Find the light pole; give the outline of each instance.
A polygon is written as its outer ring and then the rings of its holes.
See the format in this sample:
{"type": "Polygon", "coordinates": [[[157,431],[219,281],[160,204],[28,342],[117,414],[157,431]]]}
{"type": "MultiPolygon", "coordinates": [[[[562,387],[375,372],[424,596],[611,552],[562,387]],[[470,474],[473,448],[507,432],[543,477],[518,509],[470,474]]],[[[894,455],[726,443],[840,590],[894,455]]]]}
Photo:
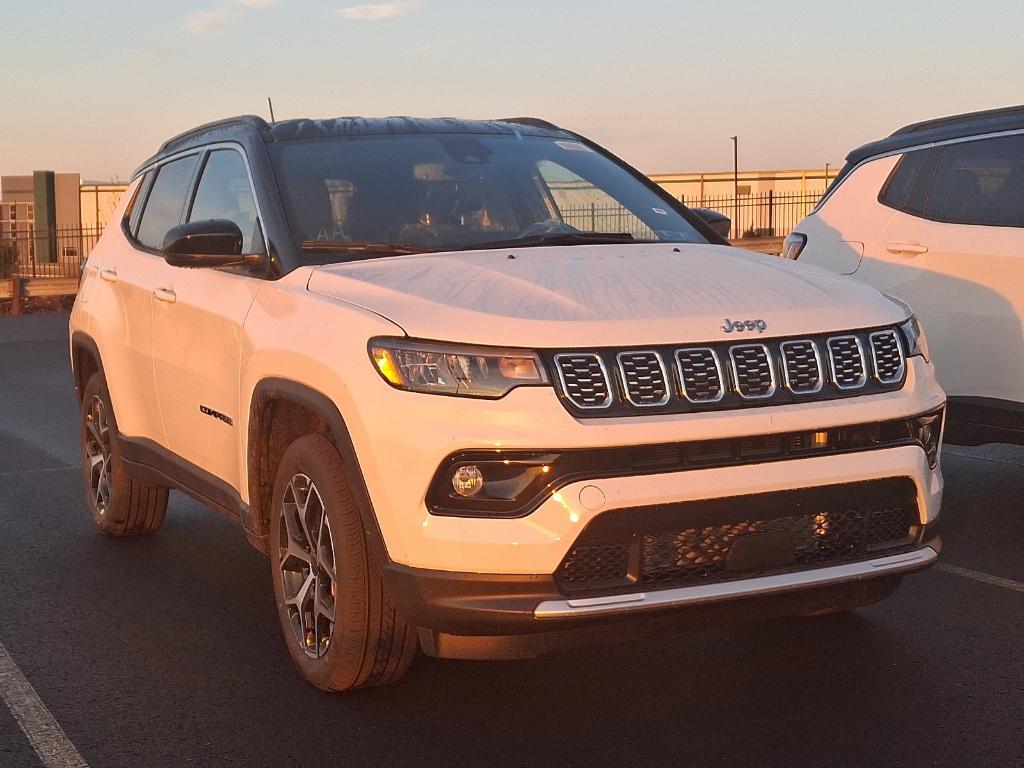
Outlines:
{"type": "Polygon", "coordinates": [[[827,191],[829,184],[829,177],[830,163],[826,162],[825,167],[825,171],[824,190],[827,191]]]}
{"type": "Polygon", "coordinates": [[[734,235],[738,233],[739,219],[738,186],[738,136],[729,137],[733,143],[734,165],[734,219],[732,225],[732,230],[734,235]]]}

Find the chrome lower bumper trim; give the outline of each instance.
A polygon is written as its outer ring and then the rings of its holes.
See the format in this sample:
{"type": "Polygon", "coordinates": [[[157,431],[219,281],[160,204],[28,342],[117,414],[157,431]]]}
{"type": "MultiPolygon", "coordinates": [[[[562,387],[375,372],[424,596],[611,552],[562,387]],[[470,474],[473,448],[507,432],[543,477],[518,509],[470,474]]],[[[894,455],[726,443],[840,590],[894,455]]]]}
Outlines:
{"type": "Polygon", "coordinates": [[[939,557],[931,547],[924,547],[916,551],[865,561],[809,570],[706,585],[599,597],[544,601],[535,608],[534,615],[537,619],[559,618],[617,613],[668,607],[694,605],[823,586],[887,574],[895,574],[923,569],[935,563],[939,557]]]}

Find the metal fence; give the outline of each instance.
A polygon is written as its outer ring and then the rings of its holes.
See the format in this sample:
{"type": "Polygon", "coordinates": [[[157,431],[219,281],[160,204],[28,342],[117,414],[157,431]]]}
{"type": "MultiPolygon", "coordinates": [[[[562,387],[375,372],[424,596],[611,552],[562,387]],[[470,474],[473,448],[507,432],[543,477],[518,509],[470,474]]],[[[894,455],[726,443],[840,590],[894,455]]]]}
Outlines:
{"type": "Polygon", "coordinates": [[[31,278],[79,278],[81,271],[81,266],[103,232],[103,228],[61,227],[55,230],[44,230],[0,236],[0,279],[16,276],[31,278]]]}
{"type": "Polygon", "coordinates": [[[732,196],[681,196],[682,202],[692,208],[706,208],[714,210],[732,219],[730,239],[738,239],[752,237],[775,237],[788,235],[800,220],[810,212],[822,196],[823,191],[780,193],[770,191],[760,194],[744,195],[737,198],[732,196]]]}
{"type": "MultiPolygon", "coordinates": [[[[737,198],[730,196],[682,196],[679,200],[689,207],[712,209],[730,218],[732,224],[729,239],[776,237],[785,236],[811,211],[822,195],[821,191],[787,193],[778,193],[770,191],[762,194],[744,195],[737,198]]],[[[634,214],[620,205],[600,205],[592,203],[573,206],[563,206],[560,210],[564,222],[584,231],[611,233],[628,233],[639,239],[655,238],[655,233],[634,214]]]]}

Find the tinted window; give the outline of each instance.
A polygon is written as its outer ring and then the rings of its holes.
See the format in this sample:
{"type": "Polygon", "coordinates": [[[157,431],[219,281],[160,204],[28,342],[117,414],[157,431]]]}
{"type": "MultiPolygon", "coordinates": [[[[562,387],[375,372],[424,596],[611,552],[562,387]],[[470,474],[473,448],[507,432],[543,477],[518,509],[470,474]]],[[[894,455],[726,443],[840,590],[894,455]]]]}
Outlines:
{"type": "Polygon", "coordinates": [[[180,223],[188,188],[198,161],[198,155],[191,155],[164,165],[159,168],[144,210],[136,238],[142,245],[156,249],[160,249],[168,231],[180,223]]]}
{"type": "Polygon", "coordinates": [[[151,170],[146,172],[138,187],[136,195],[133,201],[129,216],[128,226],[129,230],[133,236],[137,233],[139,223],[149,189],[153,179],[154,171],[151,170]]]}
{"type": "Polygon", "coordinates": [[[423,134],[283,141],[269,145],[286,212],[297,246],[312,258],[323,259],[323,242],[344,255],[346,243],[403,244],[433,250],[459,250],[525,237],[578,232],[630,233],[636,239],[682,242],[706,242],[696,229],[657,192],[610,158],[580,142],[541,137],[462,134],[423,134]]]}
{"type": "Polygon", "coordinates": [[[895,168],[880,198],[881,203],[894,208],[918,214],[923,210],[934,171],[938,154],[938,150],[916,150],[904,155],[895,168]]]}
{"type": "Polygon", "coordinates": [[[188,220],[192,221],[222,219],[235,223],[240,229],[243,239],[242,253],[263,252],[263,241],[259,228],[254,199],[245,165],[242,157],[236,150],[217,150],[210,154],[203,170],[188,220]]]}
{"type": "Polygon", "coordinates": [[[1024,137],[1019,135],[950,145],[943,148],[924,212],[926,217],[946,222],[1002,226],[1024,226],[1024,137]]]}

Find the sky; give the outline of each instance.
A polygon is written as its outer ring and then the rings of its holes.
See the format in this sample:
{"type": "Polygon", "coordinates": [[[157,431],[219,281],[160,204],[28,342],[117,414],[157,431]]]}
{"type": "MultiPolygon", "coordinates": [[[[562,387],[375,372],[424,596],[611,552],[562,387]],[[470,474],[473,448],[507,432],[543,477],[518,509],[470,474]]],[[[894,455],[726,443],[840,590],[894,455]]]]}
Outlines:
{"type": "Polygon", "coordinates": [[[165,138],[204,122],[246,112],[267,117],[267,96],[272,96],[277,118],[402,114],[478,118],[533,115],[587,135],[647,173],[729,170],[732,166],[732,135],[739,136],[739,165],[745,170],[837,166],[852,147],[883,136],[905,123],[958,112],[1024,103],[1024,4],[1020,0],[804,2],[729,0],[384,0],[176,0],[160,1],[3,2],[3,72],[0,90],[0,174],[26,173],[36,169],[78,172],[90,180],[125,179],[165,138]]]}

